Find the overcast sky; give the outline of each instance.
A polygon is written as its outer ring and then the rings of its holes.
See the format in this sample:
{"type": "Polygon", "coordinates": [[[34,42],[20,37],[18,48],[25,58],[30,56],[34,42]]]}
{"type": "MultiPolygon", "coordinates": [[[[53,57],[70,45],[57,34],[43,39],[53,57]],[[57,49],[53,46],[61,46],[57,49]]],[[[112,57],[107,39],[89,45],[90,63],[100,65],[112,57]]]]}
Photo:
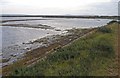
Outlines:
{"type": "Polygon", "coordinates": [[[46,15],[50,14],[49,15],[53,14],[58,15],[117,15],[118,13],[118,1],[120,0],[0,0],[0,5],[2,9],[2,13],[5,14],[33,14],[46,15]]]}

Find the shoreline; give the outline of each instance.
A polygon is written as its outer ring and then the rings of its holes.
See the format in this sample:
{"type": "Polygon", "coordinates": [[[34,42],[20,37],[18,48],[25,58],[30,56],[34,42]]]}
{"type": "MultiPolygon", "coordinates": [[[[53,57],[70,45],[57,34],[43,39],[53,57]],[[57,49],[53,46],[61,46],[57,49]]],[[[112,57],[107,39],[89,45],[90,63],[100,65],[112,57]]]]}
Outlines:
{"type": "MultiPolygon", "coordinates": [[[[66,30],[68,34],[60,35],[54,35],[47,37],[41,38],[43,39],[38,39],[32,42],[29,43],[31,44],[35,43],[39,43],[43,42],[45,45],[46,46],[42,46],[27,52],[25,54],[23,58],[15,62],[14,63],[9,65],[2,68],[3,70],[3,76],[5,73],[5,75],[9,73],[9,71],[13,70],[15,70],[11,68],[18,68],[15,66],[20,65],[20,67],[28,66],[26,67],[28,67],[45,58],[54,51],[58,49],[68,45],[72,43],[70,42],[73,42],[77,39],[87,36],[90,34],[95,32],[96,30],[96,28],[86,29],[81,29],[77,28],[79,29],[72,28],[74,29],[66,30]]],[[[113,23],[111,22],[107,24],[113,23]]],[[[28,42],[27,44],[29,44],[28,42]]]]}
{"type": "MultiPolygon", "coordinates": [[[[57,47],[54,49],[50,51],[49,51],[40,58],[37,59],[37,58],[38,57],[34,58],[26,63],[30,64],[23,67],[17,67],[12,71],[11,71],[9,75],[16,76],[24,75],[25,76],[66,76],[64,75],[68,76],[68,72],[70,76],[72,75],[81,76],[85,74],[89,76],[117,76],[118,74],[117,70],[118,68],[117,59],[116,46],[117,27],[118,23],[109,23],[109,24],[102,27],[99,27],[95,29],[85,33],[85,34],[80,36],[80,37],[75,39],[69,43],[68,44],[57,47]],[[87,70],[88,72],[85,71],[87,70]],[[79,74],[74,74],[77,73],[79,74]]],[[[35,53],[40,52],[41,49],[37,49],[37,52],[36,51],[36,50],[31,52],[35,52],[34,54],[35,56],[35,53]]],[[[70,37],[67,36],[69,40],[70,37]]]]}
{"type": "Polygon", "coordinates": [[[100,19],[98,18],[107,19],[118,19],[120,17],[118,16],[103,16],[93,15],[95,16],[87,15],[3,15],[0,17],[36,17],[49,18],[93,18],[100,19]]]}
{"type": "Polygon", "coordinates": [[[15,67],[14,65],[19,64],[21,66],[30,66],[35,63],[42,58],[45,57],[50,53],[52,52],[50,51],[53,51],[66,45],[77,39],[82,36],[94,30],[95,29],[73,29],[69,30],[66,30],[70,33],[68,34],[62,35],[58,35],[54,36],[54,34],[50,40],[50,37],[45,38],[36,40],[30,43],[38,43],[45,42],[43,43],[47,45],[45,46],[43,46],[32,50],[25,53],[26,54],[22,57],[23,58],[15,62],[14,63],[7,66],[3,67],[3,73],[7,73],[5,72],[9,73],[7,72],[13,69],[10,68],[15,67]]]}
{"type": "MultiPolygon", "coordinates": [[[[9,49],[4,51],[9,51],[10,50],[10,54],[8,55],[5,54],[2,58],[0,63],[4,63],[2,65],[2,67],[8,66],[8,65],[13,63],[23,58],[23,57],[26,53],[27,52],[31,51],[37,48],[44,47],[45,46],[46,47],[56,41],[56,39],[59,39],[60,37],[65,35],[68,34],[68,33],[64,31],[65,32],[55,35],[50,35],[40,38],[32,40],[27,42],[23,42],[20,44],[14,44],[16,45],[6,47],[6,49],[9,49]],[[11,54],[11,51],[15,51],[16,52],[12,52],[11,54]]],[[[4,53],[0,54],[3,55],[3,54],[4,53]]]]}

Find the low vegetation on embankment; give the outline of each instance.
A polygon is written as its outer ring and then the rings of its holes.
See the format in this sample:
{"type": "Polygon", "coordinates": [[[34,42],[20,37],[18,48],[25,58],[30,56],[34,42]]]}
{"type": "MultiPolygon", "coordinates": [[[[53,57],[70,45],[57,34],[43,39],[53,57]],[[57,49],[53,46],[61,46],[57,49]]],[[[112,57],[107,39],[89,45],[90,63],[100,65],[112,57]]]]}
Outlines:
{"type": "Polygon", "coordinates": [[[41,61],[30,67],[25,67],[16,69],[9,75],[18,76],[99,76],[109,75],[109,66],[113,66],[114,68],[114,64],[112,60],[114,60],[115,56],[115,47],[116,37],[115,32],[117,27],[117,23],[113,23],[99,28],[98,28],[96,32],[86,37],[81,38],[75,41],[67,46],[66,46],[62,48],[57,49],[54,53],[50,54],[46,59],[44,59],[41,61]]]}

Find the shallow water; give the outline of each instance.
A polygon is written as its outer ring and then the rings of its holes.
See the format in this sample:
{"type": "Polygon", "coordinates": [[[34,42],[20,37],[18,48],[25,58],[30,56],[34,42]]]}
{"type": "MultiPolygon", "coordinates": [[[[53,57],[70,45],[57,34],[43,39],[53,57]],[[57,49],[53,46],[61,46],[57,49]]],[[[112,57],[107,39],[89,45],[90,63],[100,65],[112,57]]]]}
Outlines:
{"type": "MultiPolygon", "coordinates": [[[[78,28],[89,28],[93,27],[91,28],[95,27],[102,26],[109,22],[111,20],[109,19],[88,19],[74,18],[39,18],[41,17],[37,18],[38,19],[48,19],[46,20],[36,20],[22,21],[7,22],[4,24],[25,24],[36,25],[41,24],[50,26],[54,27],[58,29],[63,29],[78,28]]],[[[36,18],[28,17],[31,19],[35,19],[36,18]]],[[[23,18],[21,17],[21,19],[25,19],[23,18]]]]}
{"type": "Polygon", "coordinates": [[[5,26],[3,27],[2,28],[2,40],[3,38],[2,43],[2,47],[10,46],[16,44],[22,44],[20,43],[25,42],[37,39],[50,35],[51,35],[55,34],[53,35],[58,34],[61,32],[51,30],[47,30],[41,29],[32,28],[18,27],[11,27],[5,26]]]}

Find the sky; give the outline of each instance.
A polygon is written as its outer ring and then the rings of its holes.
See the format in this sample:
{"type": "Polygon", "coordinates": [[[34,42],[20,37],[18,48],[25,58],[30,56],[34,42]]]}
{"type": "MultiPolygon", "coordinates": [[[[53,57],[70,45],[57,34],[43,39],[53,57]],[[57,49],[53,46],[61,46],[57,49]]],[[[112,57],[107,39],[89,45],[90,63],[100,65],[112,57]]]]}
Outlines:
{"type": "Polygon", "coordinates": [[[119,0],[0,0],[0,6],[3,15],[4,14],[30,14],[35,15],[33,14],[40,15],[118,15],[118,4],[119,0]]]}

